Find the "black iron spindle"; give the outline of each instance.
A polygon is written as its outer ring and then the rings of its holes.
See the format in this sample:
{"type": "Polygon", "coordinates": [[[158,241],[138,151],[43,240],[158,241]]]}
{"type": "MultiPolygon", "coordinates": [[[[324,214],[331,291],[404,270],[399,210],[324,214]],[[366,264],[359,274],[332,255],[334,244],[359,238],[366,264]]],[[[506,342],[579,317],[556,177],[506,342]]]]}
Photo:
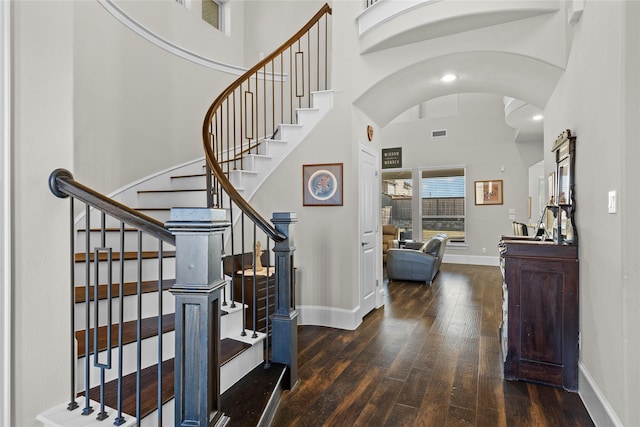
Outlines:
{"type": "Polygon", "coordinates": [[[253,266],[252,273],[253,271],[252,284],[252,305],[253,327],[253,331],[252,338],[257,338],[257,332],[256,334],[257,324],[257,275],[258,273],[257,268],[259,253],[258,255],[257,237],[256,239],[257,227],[254,221],[253,226],[253,266]]]}
{"type": "MultiPolygon", "coordinates": [[[[118,426],[125,423],[125,419],[122,414],[122,406],[123,398],[122,389],[123,367],[123,335],[124,313],[124,262],[120,262],[119,267],[119,288],[118,292],[119,300],[118,345],[118,365],[117,388],[117,415],[114,421],[114,425],[118,426]]],[[[121,221],[119,235],[121,252],[125,252],[125,223],[121,221]]]]}
{"type": "Polygon", "coordinates": [[[245,270],[244,266],[245,256],[245,216],[244,211],[241,215],[241,264],[241,298],[242,320],[242,329],[241,336],[246,336],[246,312],[245,285],[245,270]]]}
{"type": "Polygon", "coordinates": [[[162,395],[162,379],[163,371],[162,367],[163,351],[163,276],[163,259],[164,257],[163,244],[162,240],[158,239],[158,280],[157,284],[158,298],[158,343],[157,350],[158,356],[157,385],[157,397],[158,425],[163,426],[162,417],[162,406],[163,402],[162,395]]]}
{"type": "Polygon", "coordinates": [[[92,413],[93,409],[90,405],[89,391],[90,387],[90,358],[88,354],[89,350],[90,342],[89,332],[90,328],[91,289],[90,276],[90,208],[89,204],[86,204],[85,217],[85,407],[82,413],[84,415],[88,415],[92,413]]]}
{"type": "Polygon", "coordinates": [[[142,351],[141,347],[142,343],[142,233],[139,229],[137,232],[137,309],[136,332],[136,413],[137,418],[140,419],[141,415],[141,389],[142,351]]]}
{"type": "Polygon", "coordinates": [[[71,364],[70,369],[71,377],[70,400],[68,404],[67,409],[71,411],[79,407],[78,403],[76,401],[76,360],[75,337],[75,258],[75,240],[76,236],[75,232],[74,215],[74,197],[70,197],[70,303],[70,358],[71,364]]]}

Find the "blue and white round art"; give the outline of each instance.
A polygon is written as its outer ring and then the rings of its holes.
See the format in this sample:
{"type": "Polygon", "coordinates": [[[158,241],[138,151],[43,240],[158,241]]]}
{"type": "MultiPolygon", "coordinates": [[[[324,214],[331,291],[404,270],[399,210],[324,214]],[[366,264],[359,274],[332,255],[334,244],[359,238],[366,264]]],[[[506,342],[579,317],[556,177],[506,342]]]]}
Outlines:
{"type": "Polygon", "coordinates": [[[310,195],[315,199],[321,201],[326,201],[335,195],[338,185],[335,175],[331,172],[321,168],[312,174],[308,181],[308,190],[310,195]]]}

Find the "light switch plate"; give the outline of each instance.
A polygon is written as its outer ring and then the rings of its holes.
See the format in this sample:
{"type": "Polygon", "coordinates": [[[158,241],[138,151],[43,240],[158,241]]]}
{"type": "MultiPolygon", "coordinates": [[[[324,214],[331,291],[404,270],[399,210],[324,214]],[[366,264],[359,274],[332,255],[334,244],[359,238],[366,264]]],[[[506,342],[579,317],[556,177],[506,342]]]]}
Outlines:
{"type": "Polygon", "coordinates": [[[617,200],[616,191],[614,190],[608,192],[608,213],[613,214],[617,213],[617,200]]]}

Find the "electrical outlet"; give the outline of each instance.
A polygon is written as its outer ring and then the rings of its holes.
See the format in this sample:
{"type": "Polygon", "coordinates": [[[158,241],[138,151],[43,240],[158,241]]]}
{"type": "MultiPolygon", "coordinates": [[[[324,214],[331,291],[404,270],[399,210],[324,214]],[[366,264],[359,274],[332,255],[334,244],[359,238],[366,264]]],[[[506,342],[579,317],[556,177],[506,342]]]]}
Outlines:
{"type": "Polygon", "coordinates": [[[486,253],[487,252],[487,248],[483,247],[482,249],[482,253],[486,253]]]}

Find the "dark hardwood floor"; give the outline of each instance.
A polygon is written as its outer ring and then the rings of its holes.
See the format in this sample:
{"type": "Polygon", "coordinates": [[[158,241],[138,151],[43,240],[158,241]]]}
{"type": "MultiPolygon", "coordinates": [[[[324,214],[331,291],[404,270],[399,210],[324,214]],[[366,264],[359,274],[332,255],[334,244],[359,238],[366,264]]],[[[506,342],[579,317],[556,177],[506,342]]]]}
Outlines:
{"type": "Polygon", "coordinates": [[[285,392],[271,426],[517,426],[594,426],[578,394],[532,383],[504,381],[498,335],[501,313],[501,275],[498,267],[444,264],[431,287],[421,283],[389,282],[385,307],[371,312],[356,331],[349,331],[313,326],[299,326],[299,382],[293,390],[285,392]]]}

